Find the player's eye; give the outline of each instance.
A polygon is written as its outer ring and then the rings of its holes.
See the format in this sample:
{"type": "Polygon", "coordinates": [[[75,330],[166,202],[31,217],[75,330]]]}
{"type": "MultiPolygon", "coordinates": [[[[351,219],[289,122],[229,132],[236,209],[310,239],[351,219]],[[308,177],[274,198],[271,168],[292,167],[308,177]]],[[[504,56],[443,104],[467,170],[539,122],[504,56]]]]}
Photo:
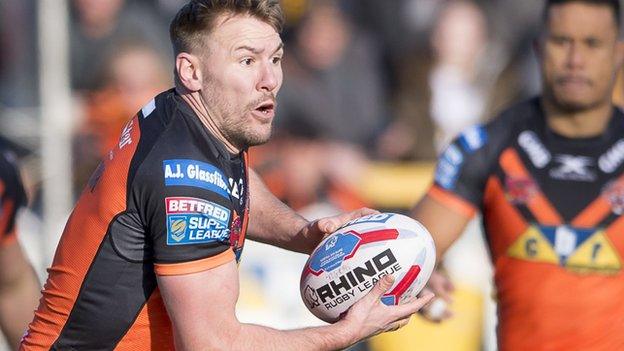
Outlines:
{"type": "Polygon", "coordinates": [[[282,57],[280,56],[276,56],[272,58],[272,62],[273,64],[277,64],[281,62],[282,61],[282,57]]]}
{"type": "Polygon", "coordinates": [[[242,60],[241,59],[240,63],[245,66],[249,66],[253,63],[253,59],[251,58],[246,58],[242,60]]]}
{"type": "Polygon", "coordinates": [[[596,48],[600,47],[602,43],[601,42],[599,39],[594,38],[590,38],[586,40],[586,44],[591,48],[596,48]]]}

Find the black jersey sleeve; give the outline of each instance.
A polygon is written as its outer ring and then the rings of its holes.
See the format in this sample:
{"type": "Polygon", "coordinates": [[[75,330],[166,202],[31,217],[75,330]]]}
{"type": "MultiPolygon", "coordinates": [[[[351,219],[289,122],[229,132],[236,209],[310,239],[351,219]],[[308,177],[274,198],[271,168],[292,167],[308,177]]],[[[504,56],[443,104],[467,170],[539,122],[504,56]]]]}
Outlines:
{"type": "Polygon", "coordinates": [[[435,172],[433,189],[439,194],[452,195],[467,203],[476,210],[480,207],[486,182],[492,167],[491,163],[492,145],[489,129],[481,125],[476,125],[466,130],[449,145],[445,149],[439,157],[435,172]]]}
{"type": "Polygon", "coordinates": [[[26,204],[26,197],[24,189],[16,162],[16,156],[9,151],[0,151],[0,244],[7,243],[15,238],[16,217],[18,210],[26,204]]]}
{"type": "Polygon", "coordinates": [[[227,178],[222,170],[214,164],[189,158],[171,158],[162,160],[156,164],[139,180],[140,194],[140,201],[147,227],[147,239],[152,246],[156,273],[161,275],[184,274],[206,270],[234,259],[234,255],[230,242],[230,227],[236,212],[232,208],[227,185],[227,178]]]}

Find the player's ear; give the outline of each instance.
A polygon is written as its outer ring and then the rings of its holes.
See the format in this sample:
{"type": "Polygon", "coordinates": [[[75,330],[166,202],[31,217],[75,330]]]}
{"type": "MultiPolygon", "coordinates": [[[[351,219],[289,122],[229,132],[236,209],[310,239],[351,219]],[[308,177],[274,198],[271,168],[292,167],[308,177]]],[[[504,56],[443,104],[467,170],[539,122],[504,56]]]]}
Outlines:
{"type": "Polygon", "coordinates": [[[177,83],[181,84],[185,88],[192,92],[198,91],[202,89],[202,74],[200,62],[197,56],[185,52],[181,52],[176,57],[175,66],[177,83]]]}

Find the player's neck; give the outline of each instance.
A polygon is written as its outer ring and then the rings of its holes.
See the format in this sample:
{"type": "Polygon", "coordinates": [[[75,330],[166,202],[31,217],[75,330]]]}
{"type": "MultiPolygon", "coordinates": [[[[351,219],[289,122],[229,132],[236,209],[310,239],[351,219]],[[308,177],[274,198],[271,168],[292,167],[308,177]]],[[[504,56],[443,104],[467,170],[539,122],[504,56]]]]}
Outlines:
{"type": "Polygon", "coordinates": [[[184,90],[176,87],[176,90],[180,96],[192,109],[202,123],[215,138],[222,142],[228,152],[233,154],[237,154],[240,152],[240,148],[231,143],[222,133],[218,123],[209,111],[207,106],[199,91],[193,92],[184,90]]]}
{"type": "Polygon", "coordinates": [[[563,110],[559,108],[546,99],[542,99],[542,103],[546,116],[546,120],[549,128],[558,134],[570,138],[588,138],[598,136],[605,132],[612,115],[612,106],[610,102],[599,105],[593,108],[582,111],[571,112],[563,110]]]}

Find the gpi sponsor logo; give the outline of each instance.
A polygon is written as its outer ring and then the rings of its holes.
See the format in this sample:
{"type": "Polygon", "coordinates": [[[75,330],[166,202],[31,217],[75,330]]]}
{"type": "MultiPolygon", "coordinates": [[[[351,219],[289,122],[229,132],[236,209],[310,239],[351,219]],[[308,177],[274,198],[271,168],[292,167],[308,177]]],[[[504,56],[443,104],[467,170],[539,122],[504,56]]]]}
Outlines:
{"type": "Polygon", "coordinates": [[[180,245],[206,243],[218,241],[227,242],[229,239],[230,230],[228,226],[231,214],[230,210],[212,202],[201,199],[189,197],[169,197],[165,199],[166,204],[167,224],[167,245],[180,245]]]}
{"type": "Polygon", "coordinates": [[[601,156],[598,161],[598,165],[601,170],[606,173],[612,173],[620,167],[624,161],[624,139],[621,139],[617,142],[601,156]]]}
{"type": "Polygon", "coordinates": [[[549,151],[545,147],[534,132],[530,131],[525,131],[520,133],[518,139],[518,143],[523,149],[529,157],[534,166],[539,169],[543,168],[551,161],[552,157],[549,151]]]}

